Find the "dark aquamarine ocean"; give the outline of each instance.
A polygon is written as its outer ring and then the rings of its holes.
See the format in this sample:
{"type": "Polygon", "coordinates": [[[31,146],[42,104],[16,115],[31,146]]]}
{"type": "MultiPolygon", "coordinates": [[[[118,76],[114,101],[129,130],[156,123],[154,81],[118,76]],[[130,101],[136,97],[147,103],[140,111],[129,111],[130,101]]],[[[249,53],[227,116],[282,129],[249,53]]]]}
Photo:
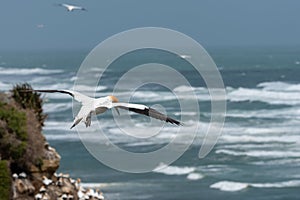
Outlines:
{"type": "MultiPolygon", "coordinates": [[[[81,178],[83,186],[89,186],[101,189],[108,200],[159,199],[163,200],[170,199],[230,199],[234,200],[299,199],[300,195],[300,62],[300,47],[272,47],[212,47],[206,49],[215,62],[222,76],[227,94],[227,107],[226,120],[222,134],[213,150],[203,159],[197,158],[201,142],[194,142],[180,158],[166,168],[147,173],[136,174],[117,171],[101,163],[90,154],[82,143],[75,129],[69,130],[73,120],[72,107],[73,101],[68,95],[60,94],[43,94],[44,102],[44,112],[48,114],[43,133],[49,142],[59,153],[62,157],[59,172],[68,173],[73,177],[81,178]]],[[[73,51],[64,51],[0,52],[0,91],[9,91],[16,83],[30,82],[34,89],[72,89],[76,79],[76,73],[89,51],[73,51]]],[[[112,119],[111,110],[99,117],[101,121],[101,127],[109,136],[110,140],[121,148],[134,152],[146,152],[160,147],[168,143],[175,134],[189,135],[188,131],[184,133],[176,133],[177,127],[166,125],[166,131],[146,141],[125,136],[112,119]]],[[[163,88],[149,85],[139,89],[132,98],[135,102],[150,105],[162,105],[170,116],[179,120],[182,115],[194,116],[198,112],[181,113],[177,106],[178,102],[171,91],[167,91],[163,88]]],[[[198,97],[200,108],[200,122],[190,121],[184,122],[186,126],[191,126],[196,123],[200,124],[200,135],[204,134],[203,130],[209,126],[210,112],[210,100],[208,91],[205,84],[188,68],[182,67],[178,70],[185,75],[193,87],[178,86],[175,90],[184,94],[192,89],[198,97]]],[[[119,61],[105,74],[105,78],[96,89],[97,96],[105,96],[110,94],[113,89],[111,84],[115,82],[124,72],[124,66],[134,65],[148,58],[149,54],[138,54],[119,61]]],[[[97,118],[93,118],[92,126],[86,129],[82,123],[78,125],[79,129],[83,129],[90,138],[97,138],[97,126],[93,126],[97,118]]],[[[147,127],[148,122],[146,117],[133,115],[132,119],[137,127],[147,127]]],[[[88,72],[92,75],[99,73],[99,69],[95,68],[88,72]]],[[[126,95],[126,91],[122,91],[119,95],[126,95]]],[[[159,59],[164,60],[164,53],[159,59]]],[[[81,88],[88,87],[82,84],[81,88]]]]}

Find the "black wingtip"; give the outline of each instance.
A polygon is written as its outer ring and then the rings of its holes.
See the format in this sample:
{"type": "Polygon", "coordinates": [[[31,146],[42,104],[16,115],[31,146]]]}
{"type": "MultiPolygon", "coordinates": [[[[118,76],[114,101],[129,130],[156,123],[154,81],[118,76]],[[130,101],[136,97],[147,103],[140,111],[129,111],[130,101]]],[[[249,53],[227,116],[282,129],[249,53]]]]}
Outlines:
{"type": "Polygon", "coordinates": [[[75,122],[70,128],[71,129],[75,127],[76,126],[75,122]]]}
{"type": "Polygon", "coordinates": [[[74,97],[73,93],[66,90],[32,90],[32,91],[36,92],[40,92],[53,93],[57,93],[55,92],[67,94],[73,97],[74,97]]]}
{"type": "Polygon", "coordinates": [[[172,124],[175,124],[179,126],[183,126],[183,124],[181,122],[174,119],[168,117],[166,120],[166,122],[168,122],[172,124]]]}
{"type": "Polygon", "coordinates": [[[35,90],[31,90],[27,89],[29,90],[24,89],[26,90],[19,90],[19,92],[37,92],[35,90]]]}

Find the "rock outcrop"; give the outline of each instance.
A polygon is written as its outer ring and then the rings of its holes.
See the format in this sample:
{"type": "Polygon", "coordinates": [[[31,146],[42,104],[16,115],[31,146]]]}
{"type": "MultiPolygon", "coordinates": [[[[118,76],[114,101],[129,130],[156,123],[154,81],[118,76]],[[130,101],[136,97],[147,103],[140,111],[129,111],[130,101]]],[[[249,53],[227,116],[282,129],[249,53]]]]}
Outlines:
{"type": "Polygon", "coordinates": [[[57,174],[56,171],[59,167],[61,157],[54,148],[49,145],[42,133],[42,127],[46,116],[42,111],[42,100],[38,94],[29,90],[33,89],[27,84],[18,85],[9,93],[0,93],[0,166],[1,170],[0,179],[0,191],[1,195],[0,199],[27,200],[39,199],[43,200],[70,199],[78,200],[85,199],[104,199],[103,194],[99,191],[95,191],[92,189],[85,189],[80,184],[80,179],[73,179],[67,174],[57,174]]]}

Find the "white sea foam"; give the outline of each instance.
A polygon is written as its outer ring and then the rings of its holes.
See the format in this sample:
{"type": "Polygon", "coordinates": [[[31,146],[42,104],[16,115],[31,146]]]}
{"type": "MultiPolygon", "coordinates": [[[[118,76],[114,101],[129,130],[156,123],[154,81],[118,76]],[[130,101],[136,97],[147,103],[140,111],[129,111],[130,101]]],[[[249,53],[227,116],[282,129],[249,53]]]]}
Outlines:
{"type": "Polygon", "coordinates": [[[282,188],[299,187],[300,185],[300,180],[291,180],[287,181],[270,183],[248,183],[229,181],[222,181],[215,183],[210,186],[210,188],[218,189],[222,191],[233,192],[239,191],[245,189],[249,187],[260,188],[282,188]]]}
{"type": "Polygon", "coordinates": [[[204,176],[202,174],[198,173],[190,173],[187,175],[187,179],[192,180],[199,180],[203,178],[204,176]]]}
{"type": "MultiPolygon", "coordinates": [[[[300,136],[294,135],[288,135],[268,136],[250,135],[245,135],[243,134],[245,133],[241,132],[242,135],[227,135],[223,134],[220,139],[224,142],[235,143],[247,143],[251,142],[262,143],[268,143],[272,142],[281,143],[296,143],[300,141],[300,136]]],[[[268,133],[272,133],[271,131],[268,133]]]]}
{"type": "Polygon", "coordinates": [[[202,165],[204,166],[200,166],[196,169],[204,173],[205,174],[209,175],[210,174],[214,176],[218,174],[231,173],[235,171],[236,170],[232,167],[227,165],[202,165]]]}
{"type": "Polygon", "coordinates": [[[265,90],[274,91],[298,91],[299,93],[300,89],[300,84],[293,84],[277,81],[273,82],[264,82],[257,85],[257,87],[261,87],[265,90]]]}
{"type": "Polygon", "coordinates": [[[300,90],[300,84],[296,84],[294,85],[287,86],[289,87],[285,90],[291,91],[294,91],[299,92],[300,90]]]}
{"type": "Polygon", "coordinates": [[[53,113],[65,111],[71,108],[72,108],[72,104],[70,100],[70,103],[47,103],[43,105],[43,109],[45,113],[53,113]]]}
{"type": "Polygon", "coordinates": [[[186,100],[193,99],[198,99],[202,101],[211,101],[212,97],[214,97],[214,100],[226,100],[226,95],[224,89],[212,88],[206,89],[208,88],[202,87],[194,87],[182,85],[175,88],[173,90],[176,94],[179,99],[188,99],[186,100]]]}
{"type": "Polygon", "coordinates": [[[6,91],[10,89],[11,87],[11,85],[9,84],[4,83],[0,81],[0,91],[6,91]]]}
{"type": "Polygon", "coordinates": [[[159,92],[143,91],[137,91],[133,93],[123,92],[120,94],[119,95],[126,97],[128,97],[129,95],[133,95],[131,97],[131,99],[135,99],[135,101],[149,102],[164,101],[176,100],[176,96],[169,92],[159,92]]]}
{"type": "Polygon", "coordinates": [[[274,149],[280,147],[286,147],[284,146],[288,144],[268,143],[236,143],[229,143],[231,144],[222,145],[222,149],[232,149],[236,150],[236,149],[240,150],[257,149],[263,149],[270,148],[274,149]]]}
{"type": "Polygon", "coordinates": [[[56,140],[71,141],[79,141],[80,139],[77,134],[72,133],[69,133],[65,134],[45,134],[46,139],[49,140],[53,140],[58,141],[56,140]]]}
{"type": "Polygon", "coordinates": [[[216,183],[215,183],[211,185],[210,184],[210,188],[218,189],[222,191],[233,192],[239,191],[244,189],[248,187],[250,185],[246,183],[245,183],[229,181],[221,181],[216,183]]]}
{"type": "Polygon", "coordinates": [[[98,67],[92,67],[88,69],[90,70],[88,71],[97,72],[105,72],[103,71],[109,72],[110,70],[109,69],[105,69],[98,67]]]}
{"type": "Polygon", "coordinates": [[[153,145],[153,142],[151,141],[147,141],[149,142],[133,142],[125,144],[125,146],[129,147],[144,146],[153,145]]]}
{"type": "MultiPolygon", "coordinates": [[[[226,98],[230,101],[234,102],[249,101],[258,101],[265,102],[271,104],[296,105],[300,105],[300,96],[296,94],[300,91],[300,84],[290,84],[282,82],[265,82],[257,85],[257,88],[232,88],[228,87],[226,88],[227,94],[226,98]]],[[[166,93],[160,94],[144,91],[138,91],[133,95],[138,98],[143,98],[147,95],[147,101],[154,101],[173,100],[177,98],[182,99],[191,99],[196,98],[202,101],[211,101],[211,95],[209,92],[213,93],[217,100],[224,100],[223,90],[217,89],[208,89],[204,87],[192,87],[183,85],[177,87],[173,89],[177,96],[176,96],[171,93],[166,93]]]]}
{"type": "Polygon", "coordinates": [[[242,141],[247,142],[248,139],[259,142],[259,140],[265,141],[269,139],[278,141],[278,136],[284,142],[299,142],[294,139],[299,139],[298,134],[299,136],[299,131],[298,127],[299,121],[296,117],[295,119],[286,120],[280,123],[261,123],[261,125],[251,126],[238,125],[238,123],[233,123],[227,122],[223,129],[223,134],[220,138],[222,141],[223,139],[227,142],[235,142],[242,141]],[[253,136],[258,136],[256,140],[253,136]]]}
{"type": "Polygon", "coordinates": [[[47,121],[46,119],[45,126],[43,129],[46,130],[58,130],[71,131],[70,128],[72,124],[72,122],[65,122],[59,121],[61,122],[55,121],[47,121]]]}
{"type": "Polygon", "coordinates": [[[159,94],[155,92],[145,91],[137,91],[133,93],[133,97],[140,98],[144,98],[146,97],[150,99],[156,99],[160,97],[160,96],[159,94]]]}
{"type": "Polygon", "coordinates": [[[263,82],[258,84],[257,87],[259,88],[263,88],[265,90],[276,91],[280,91],[285,90],[289,85],[290,87],[290,84],[283,82],[279,81],[275,81],[273,82],[263,82]]]}
{"type": "Polygon", "coordinates": [[[92,183],[80,183],[80,185],[84,188],[105,188],[109,187],[109,188],[113,187],[117,187],[122,186],[125,184],[120,182],[121,183],[94,183],[90,182],[92,183]]]}
{"type": "Polygon", "coordinates": [[[295,105],[296,105],[300,104],[300,96],[296,94],[298,94],[300,90],[300,84],[293,84],[282,82],[264,82],[257,85],[257,88],[242,88],[242,87],[229,91],[227,96],[229,100],[233,102],[248,101],[258,101],[265,102],[271,104],[295,105]]]}
{"type": "MultiPolygon", "coordinates": [[[[44,128],[45,135],[47,139],[51,140],[72,141],[76,140],[74,141],[80,140],[91,143],[103,144],[107,141],[103,139],[104,135],[99,134],[97,129],[95,125],[93,127],[93,125],[87,129],[84,125],[79,125],[72,129],[70,129],[70,127],[72,123],[71,123],[64,127],[59,127],[55,126],[47,128],[44,128]],[[57,130],[61,130],[58,133],[57,130]],[[57,131],[54,134],[53,131],[57,131]]],[[[61,123],[60,126],[62,126],[61,123]]]]}
{"type": "Polygon", "coordinates": [[[267,103],[277,105],[275,104],[290,105],[296,105],[300,104],[300,97],[297,93],[290,91],[272,91],[260,89],[239,88],[227,94],[227,98],[231,101],[233,102],[250,101],[258,101],[265,102],[267,103]]]}
{"type": "Polygon", "coordinates": [[[197,88],[189,86],[183,85],[181,86],[179,86],[173,89],[173,91],[178,92],[188,92],[195,91],[197,88]]]}
{"type": "MultiPolygon", "coordinates": [[[[189,132],[191,131],[180,131],[180,134],[178,134],[178,127],[165,127],[163,128],[159,126],[151,127],[147,129],[147,132],[145,132],[145,126],[138,128],[138,123],[136,127],[128,127],[130,126],[122,127],[116,127],[114,126],[110,127],[106,127],[106,131],[108,137],[115,143],[125,143],[123,142],[129,143],[128,146],[138,146],[156,144],[154,145],[161,144],[167,144],[171,142],[174,144],[185,144],[188,142],[190,143],[193,139],[194,135],[189,132]]],[[[105,126],[101,124],[102,127],[105,126]]]]}
{"type": "Polygon", "coordinates": [[[257,110],[248,111],[250,110],[229,110],[226,114],[227,117],[244,118],[262,118],[281,119],[300,119],[300,107],[293,106],[292,108],[285,108],[269,110],[265,109],[257,110]]]}
{"type": "Polygon", "coordinates": [[[243,156],[254,157],[263,158],[261,157],[268,158],[300,158],[300,152],[298,151],[292,151],[288,150],[284,151],[274,150],[255,150],[241,151],[237,151],[224,149],[215,150],[217,154],[225,154],[235,156],[243,156]]]}
{"type": "Polygon", "coordinates": [[[97,91],[95,92],[100,91],[102,91],[108,88],[105,86],[99,86],[93,87],[86,85],[76,85],[75,88],[77,91],[87,91],[92,92],[97,91]]]}
{"type": "MultiPolygon", "coordinates": [[[[56,83],[56,82],[53,76],[37,76],[39,75],[32,77],[29,84],[38,86],[46,84],[48,86],[50,86],[49,83],[53,83],[53,81],[55,85],[56,83]]],[[[61,82],[61,79],[60,80],[61,82]]]]}
{"type": "MultiPolygon", "coordinates": [[[[131,190],[132,188],[149,187],[151,187],[150,188],[154,186],[154,184],[149,182],[147,183],[143,182],[142,184],[139,182],[119,182],[101,183],[88,182],[84,182],[80,184],[83,188],[110,188],[110,189],[115,187],[120,188],[127,190],[131,190]]],[[[157,182],[155,185],[157,186],[157,182]]]]}
{"type": "MultiPolygon", "coordinates": [[[[270,160],[258,161],[252,162],[252,164],[257,165],[264,165],[262,166],[269,165],[273,166],[284,165],[288,165],[299,166],[300,164],[300,158],[292,158],[288,159],[284,158],[280,158],[278,159],[270,160]]],[[[295,176],[294,178],[296,178],[295,176]]]]}
{"type": "MultiPolygon", "coordinates": [[[[96,118],[93,118],[92,122],[90,127],[86,128],[83,123],[78,124],[75,129],[70,130],[70,126],[72,125],[72,122],[54,121],[46,121],[44,129],[45,130],[50,132],[51,131],[59,130],[61,131],[74,132],[77,130],[81,133],[83,133],[87,135],[90,134],[89,138],[93,138],[99,131],[100,130],[104,131],[105,129],[105,132],[111,141],[115,143],[125,143],[123,142],[132,143],[130,142],[136,143],[133,145],[143,145],[144,141],[136,141],[135,137],[130,137],[126,134],[111,121],[114,119],[101,119],[101,122],[97,121],[96,118]],[[101,127],[98,126],[100,125],[101,127]]],[[[66,137],[65,136],[61,137],[56,137],[56,134],[52,136],[59,140],[70,139],[66,137]]],[[[125,127],[126,131],[130,131],[134,133],[135,128],[129,127],[125,127]]],[[[96,138],[95,142],[102,142],[100,137],[99,137],[97,138],[96,138]]],[[[148,144],[152,144],[156,142],[152,141],[150,141],[152,142],[148,144]]],[[[169,136],[167,141],[169,141],[170,136],[169,136]]],[[[144,130],[142,129],[136,129],[139,130],[144,130]]]]}
{"type": "Polygon", "coordinates": [[[80,183],[80,185],[84,188],[103,188],[107,187],[112,186],[112,184],[100,183],[80,183]]]}
{"type": "Polygon", "coordinates": [[[21,75],[38,74],[43,75],[47,74],[51,74],[62,73],[63,71],[64,70],[54,69],[34,68],[4,68],[0,67],[0,75],[21,75]]]}
{"type": "Polygon", "coordinates": [[[194,112],[174,112],[174,115],[177,116],[185,115],[190,116],[194,116],[198,113],[194,112]]]}
{"type": "Polygon", "coordinates": [[[153,170],[153,172],[160,173],[167,175],[184,175],[189,174],[195,171],[195,167],[189,167],[185,166],[181,167],[177,166],[168,166],[162,163],[163,164],[161,164],[153,170]]]}
{"type": "Polygon", "coordinates": [[[295,187],[299,187],[300,185],[300,180],[292,180],[288,181],[279,182],[271,183],[253,183],[249,184],[253,187],[262,188],[282,188],[295,187]]]}

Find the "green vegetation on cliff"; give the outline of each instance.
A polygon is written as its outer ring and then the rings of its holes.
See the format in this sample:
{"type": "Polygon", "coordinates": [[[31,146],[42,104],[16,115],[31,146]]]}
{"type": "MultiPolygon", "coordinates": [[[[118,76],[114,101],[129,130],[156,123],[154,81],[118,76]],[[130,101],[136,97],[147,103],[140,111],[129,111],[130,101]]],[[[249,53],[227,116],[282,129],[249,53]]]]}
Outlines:
{"type": "Polygon", "coordinates": [[[0,93],[0,160],[6,160],[11,172],[13,173],[28,172],[35,166],[40,167],[41,165],[41,161],[44,155],[44,150],[45,139],[41,132],[44,120],[45,120],[46,116],[43,112],[42,107],[42,100],[39,94],[33,91],[30,85],[26,84],[20,84],[22,85],[17,85],[11,90],[11,94],[0,93]]]}
{"type": "Polygon", "coordinates": [[[11,182],[10,173],[9,167],[7,161],[4,160],[0,160],[0,200],[5,200],[10,199],[11,182]]]}
{"type": "Polygon", "coordinates": [[[41,132],[41,131],[46,115],[43,114],[42,105],[42,100],[40,99],[40,95],[33,91],[30,85],[25,84],[15,86],[11,91],[11,94],[0,93],[0,199],[10,199],[11,189],[11,173],[29,172],[33,167],[41,167],[41,161],[44,155],[44,149],[45,139],[41,132]]]}
{"type": "MultiPolygon", "coordinates": [[[[30,85],[26,84],[14,86],[10,93],[0,93],[0,200],[4,199],[23,200],[32,200],[37,193],[43,188],[43,199],[56,199],[61,198],[64,194],[68,193],[75,199],[79,199],[77,194],[79,190],[76,186],[77,181],[72,183],[71,178],[62,176],[59,178],[54,175],[60,164],[60,156],[54,148],[50,147],[42,133],[42,127],[46,116],[43,112],[42,107],[42,100],[39,94],[32,89],[30,85]],[[54,181],[49,186],[45,186],[42,181],[46,176],[48,180],[54,181]],[[13,172],[17,176],[12,177],[13,172]]],[[[90,191],[82,188],[81,192],[90,191]]],[[[100,193],[101,199],[104,197],[100,193]]]]}
{"type": "Polygon", "coordinates": [[[4,103],[0,102],[0,118],[1,122],[0,129],[0,150],[2,159],[17,159],[21,158],[25,151],[27,143],[26,122],[26,114],[7,104],[5,105],[4,103]]]}
{"type": "Polygon", "coordinates": [[[43,114],[42,104],[42,100],[37,92],[34,92],[32,88],[29,84],[25,83],[26,84],[20,84],[15,86],[12,90],[12,96],[17,103],[24,109],[32,109],[36,113],[36,117],[42,126],[47,115],[43,114]]]}

